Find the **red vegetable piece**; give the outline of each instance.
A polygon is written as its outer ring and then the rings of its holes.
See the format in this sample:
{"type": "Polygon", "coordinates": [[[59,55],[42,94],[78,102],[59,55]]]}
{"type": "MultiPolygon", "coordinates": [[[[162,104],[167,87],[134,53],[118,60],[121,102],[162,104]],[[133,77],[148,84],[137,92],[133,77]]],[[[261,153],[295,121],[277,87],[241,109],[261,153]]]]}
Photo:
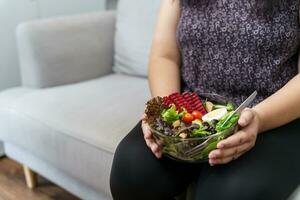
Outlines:
{"type": "Polygon", "coordinates": [[[183,121],[187,123],[191,123],[194,119],[194,116],[192,114],[188,113],[184,114],[184,115],[182,119],[183,121]]]}

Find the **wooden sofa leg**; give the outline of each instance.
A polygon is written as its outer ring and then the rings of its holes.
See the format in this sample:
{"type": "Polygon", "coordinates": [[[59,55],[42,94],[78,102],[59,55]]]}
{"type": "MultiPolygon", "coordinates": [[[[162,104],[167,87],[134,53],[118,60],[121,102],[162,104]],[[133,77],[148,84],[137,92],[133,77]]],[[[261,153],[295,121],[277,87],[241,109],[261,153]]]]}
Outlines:
{"type": "Polygon", "coordinates": [[[37,183],[37,174],[29,168],[27,166],[23,165],[23,167],[26,183],[28,188],[33,189],[36,187],[37,183]]]}

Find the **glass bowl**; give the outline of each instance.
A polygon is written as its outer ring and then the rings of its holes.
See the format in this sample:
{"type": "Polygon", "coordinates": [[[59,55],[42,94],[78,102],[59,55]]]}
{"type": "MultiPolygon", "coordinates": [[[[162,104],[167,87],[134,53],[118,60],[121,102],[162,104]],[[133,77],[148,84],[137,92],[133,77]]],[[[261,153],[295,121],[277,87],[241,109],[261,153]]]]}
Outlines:
{"type": "MultiPolygon", "coordinates": [[[[163,154],[175,160],[185,162],[195,162],[193,163],[206,162],[208,159],[208,155],[212,150],[216,149],[217,143],[235,133],[238,129],[237,122],[230,127],[230,128],[225,130],[221,132],[216,133],[209,136],[183,139],[183,138],[171,136],[167,136],[154,129],[150,125],[150,128],[153,134],[154,138],[157,143],[161,144],[163,154]]],[[[226,98],[222,96],[215,94],[203,94],[199,97],[204,101],[205,99],[214,103],[223,104],[232,103],[236,106],[233,102],[226,98]]]]}

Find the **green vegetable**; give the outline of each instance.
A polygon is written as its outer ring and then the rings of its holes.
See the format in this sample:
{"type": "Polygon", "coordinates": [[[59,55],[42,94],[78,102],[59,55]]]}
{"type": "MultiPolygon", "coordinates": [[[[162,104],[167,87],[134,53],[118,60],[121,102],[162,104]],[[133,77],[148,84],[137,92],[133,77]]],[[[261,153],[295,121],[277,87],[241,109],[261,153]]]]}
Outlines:
{"type": "Polygon", "coordinates": [[[203,125],[201,121],[198,119],[199,120],[195,120],[191,123],[194,124],[200,125],[198,126],[201,127],[203,125]]]}
{"type": "Polygon", "coordinates": [[[187,113],[186,109],[183,110],[183,111],[178,114],[179,115],[179,119],[180,119],[184,116],[183,115],[187,113]]]}
{"type": "Polygon", "coordinates": [[[176,111],[176,107],[177,106],[173,105],[168,109],[165,109],[162,113],[162,117],[165,122],[172,123],[177,120],[181,118],[186,111],[182,111],[181,113],[178,113],[177,109],[176,111]]]}
{"type": "Polygon", "coordinates": [[[193,136],[198,137],[210,135],[210,132],[208,131],[207,130],[208,127],[206,126],[204,126],[201,124],[199,129],[194,129],[192,132],[193,136]]]}
{"type": "Polygon", "coordinates": [[[217,145],[219,141],[212,141],[212,143],[211,141],[205,149],[203,149],[203,150],[197,157],[197,159],[202,159],[207,158],[209,154],[212,150],[216,149],[217,145]]]}
{"type": "Polygon", "coordinates": [[[233,104],[231,103],[226,104],[228,105],[223,105],[217,104],[213,106],[213,111],[215,109],[226,108],[228,112],[229,111],[233,111],[235,108],[233,104]]]}
{"type": "Polygon", "coordinates": [[[237,122],[239,118],[239,114],[234,114],[222,127],[222,125],[230,114],[229,112],[228,114],[227,114],[217,123],[216,128],[217,132],[220,132],[230,128],[231,126],[237,122]]]}

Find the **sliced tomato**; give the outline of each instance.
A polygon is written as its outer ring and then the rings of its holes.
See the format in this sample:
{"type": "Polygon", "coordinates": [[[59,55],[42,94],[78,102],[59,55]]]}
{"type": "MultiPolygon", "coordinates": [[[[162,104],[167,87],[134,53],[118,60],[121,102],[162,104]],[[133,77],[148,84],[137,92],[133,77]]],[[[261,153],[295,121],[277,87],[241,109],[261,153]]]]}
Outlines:
{"type": "Polygon", "coordinates": [[[197,111],[193,111],[192,114],[195,120],[196,119],[201,119],[202,117],[202,116],[201,112],[197,111]]]}
{"type": "Polygon", "coordinates": [[[193,119],[194,121],[194,116],[193,115],[189,113],[185,113],[182,118],[183,121],[187,123],[192,123],[193,119]]]}

